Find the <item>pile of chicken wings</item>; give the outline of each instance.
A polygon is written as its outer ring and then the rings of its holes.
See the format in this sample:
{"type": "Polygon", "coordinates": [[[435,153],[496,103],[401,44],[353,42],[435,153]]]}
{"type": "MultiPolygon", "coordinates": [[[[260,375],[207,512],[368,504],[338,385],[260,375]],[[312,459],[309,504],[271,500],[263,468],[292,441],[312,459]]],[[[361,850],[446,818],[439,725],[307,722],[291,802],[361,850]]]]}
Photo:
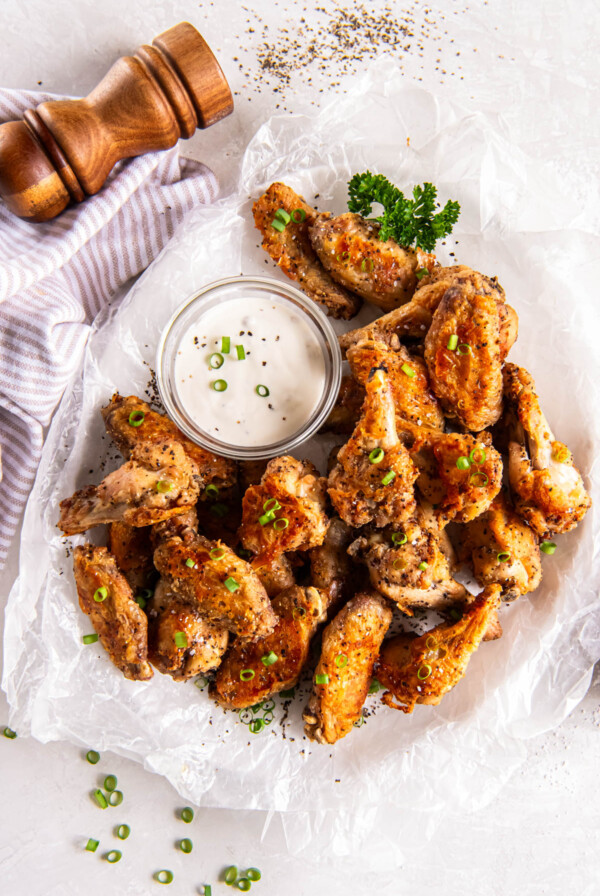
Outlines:
{"type": "Polygon", "coordinates": [[[460,680],[480,643],[502,636],[499,607],[537,588],[542,578],[541,549],[550,554],[555,546],[548,539],[575,527],[592,504],[567,446],[556,440],[542,412],[530,373],[505,359],[517,336],[518,320],[498,282],[462,265],[442,267],[429,255],[377,239],[377,224],[353,215],[319,214],[285,184],[275,184],[253,205],[255,223],[273,260],[333,317],[352,317],[365,299],[387,312],[368,326],[346,333],[339,340],[350,370],[324,429],[346,440],[332,451],[327,478],[308,462],[287,455],[266,462],[236,463],[209,453],[185,437],[170,420],[136,397],[116,394],[102,413],[107,430],[126,460],[120,468],[62,502],[59,526],[66,536],[100,525],[108,526],[108,548],[87,544],[74,548],[74,573],[81,609],[87,614],[114,664],[131,680],[149,680],[155,669],[180,681],[209,673],[211,697],[223,707],[242,710],[296,685],[312,658],[312,693],[304,710],[305,734],[317,742],[333,744],[359,723],[374,676],[384,689],[383,704],[411,713],[416,704],[436,704],[460,680]],[[408,631],[386,638],[394,616],[411,617],[418,608],[437,611],[442,621],[421,635],[408,631]],[[455,577],[461,563],[469,567],[482,592],[474,597],[455,577]],[[291,220],[283,230],[269,226],[279,208],[287,211],[291,220]]]}

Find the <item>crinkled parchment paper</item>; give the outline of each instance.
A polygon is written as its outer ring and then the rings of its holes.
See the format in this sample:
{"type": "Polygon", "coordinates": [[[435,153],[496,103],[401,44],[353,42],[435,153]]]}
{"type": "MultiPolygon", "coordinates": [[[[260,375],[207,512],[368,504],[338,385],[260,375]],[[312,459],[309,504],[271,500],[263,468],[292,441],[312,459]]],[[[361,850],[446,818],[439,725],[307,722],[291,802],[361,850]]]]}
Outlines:
{"type": "MultiPolygon", "coordinates": [[[[593,663],[600,657],[600,621],[597,516],[600,508],[599,321],[595,302],[600,273],[599,239],[569,226],[577,216],[577,204],[543,173],[542,160],[525,158],[504,136],[501,122],[443,104],[428,92],[405,86],[393,63],[383,60],[343,99],[315,117],[277,116],[258,129],[245,154],[238,193],[192,214],[119,307],[99,320],[89,340],[83,372],[55,415],[23,526],[20,573],[6,609],[4,686],[12,708],[10,724],[42,741],[61,739],[130,756],[169,779],[184,798],[209,806],[282,810],[290,850],[309,848],[316,859],[349,852],[354,839],[386,825],[408,812],[421,819],[416,832],[423,839],[449,806],[473,808],[489,800],[524,756],[522,739],[556,726],[586,693],[593,663]],[[454,238],[437,253],[443,263],[463,262],[499,279],[520,318],[520,336],[510,358],[533,371],[544,407],[557,436],[568,443],[594,497],[595,505],[579,529],[558,539],[557,553],[545,559],[542,587],[503,610],[503,639],[483,645],[472,659],[465,679],[436,707],[420,706],[409,716],[379,706],[362,727],[333,747],[310,744],[301,733],[302,693],[288,708],[276,697],[275,721],[259,735],[252,735],[236,714],[216,708],[192,683],[180,684],[158,673],[150,683],[129,683],[111,664],[100,646],[82,646],[82,638],[92,627],[79,608],[66,543],[56,529],[59,501],[117,464],[116,453],[104,435],[99,410],[115,391],[145,395],[160,331],[176,307],[199,286],[232,273],[281,275],[263,253],[250,214],[251,201],[273,180],[283,179],[321,209],[344,211],[347,179],[367,167],[406,187],[429,180],[438,186],[440,199],[457,198],[463,207],[454,238]]],[[[387,863],[398,861],[408,841],[391,836],[385,850],[387,863]]],[[[369,850],[370,860],[382,868],[382,850],[369,850]]],[[[323,458],[324,450],[311,446],[300,454],[323,458]]],[[[378,695],[367,698],[369,711],[378,706],[378,695]]]]}

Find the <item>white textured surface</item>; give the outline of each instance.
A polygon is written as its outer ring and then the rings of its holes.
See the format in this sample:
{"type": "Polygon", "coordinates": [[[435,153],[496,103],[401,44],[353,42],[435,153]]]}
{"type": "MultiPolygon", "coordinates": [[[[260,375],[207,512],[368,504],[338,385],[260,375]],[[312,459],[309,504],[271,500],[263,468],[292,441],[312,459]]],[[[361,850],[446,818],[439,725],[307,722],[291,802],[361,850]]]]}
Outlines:
{"type": "MultiPolygon", "coordinates": [[[[148,875],[158,867],[172,867],[178,876],[168,893],[192,893],[200,882],[215,882],[221,868],[230,862],[259,865],[263,871],[262,887],[272,893],[359,893],[368,888],[387,893],[412,892],[418,887],[440,885],[449,896],[469,890],[483,894],[596,893],[600,866],[597,858],[600,787],[594,769],[598,754],[597,699],[600,689],[596,684],[570,718],[553,733],[524,742],[525,764],[490,806],[467,816],[448,817],[448,824],[427,843],[425,820],[403,813],[398,819],[398,836],[423,824],[423,847],[412,852],[397,875],[367,876],[359,881],[333,864],[318,868],[282,855],[286,842],[277,818],[262,837],[265,814],[201,810],[189,828],[172,817],[180,801],[165,781],[122,759],[104,757],[101,766],[88,767],[74,747],[0,739],[0,769],[5,809],[0,826],[1,890],[10,894],[146,893],[154,887],[148,875]],[[119,866],[107,866],[95,855],[81,853],[82,840],[94,835],[112,849],[111,827],[123,819],[134,829],[119,866]],[[127,812],[96,810],[87,797],[100,772],[115,771],[125,792],[127,812]],[[195,840],[192,857],[173,852],[174,838],[189,835],[195,840]]],[[[578,225],[586,229],[598,228],[598,202],[597,29],[595,3],[544,2],[535,8],[510,2],[458,4],[445,1],[429,13],[424,6],[415,6],[411,52],[400,52],[406,77],[474,108],[501,114],[509,136],[534,156],[542,145],[573,192],[580,211],[578,225]],[[418,32],[428,31],[420,57],[418,32]]],[[[286,5],[250,1],[245,6],[223,0],[218,5],[164,2],[156,6],[129,0],[126,21],[117,2],[55,2],[49,22],[47,5],[38,0],[26,4],[0,0],[3,28],[0,84],[34,88],[41,79],[47,90],[84,93],[96,83],[114,58],[184,17],[198,26],[216,50],[235,91],[240,90],[237,115],[187,144],[196,155],[215,167],[226,187],[232,183],[239,151],[260,121],[280,106],[299,110],[332,95],[336,64],[315,62],[292,76],[285,99],[269,90],[265,76],[247,83],[234,55],[247,70],[256,65],[255,50],[263,40],[261,16],[275,44],[280,25],[294,31],[302,5],[309,28],[325,17],[311,11],[318,3],[297,4],[294,16],[286,5]]],[[[301,839],[303,827],[300,819],[289,819],[287,837],[301,839]]],[[[1,588],[4,599],[17,563],[14,551],[1,588]]],[[[378,850],[375,837],[364,848],[378,850]]],[[[392,4],[398,16],[408,7],[392,4]]],[[[379,3],[369,3],[368,10],[382,9],[379,3]]]]}

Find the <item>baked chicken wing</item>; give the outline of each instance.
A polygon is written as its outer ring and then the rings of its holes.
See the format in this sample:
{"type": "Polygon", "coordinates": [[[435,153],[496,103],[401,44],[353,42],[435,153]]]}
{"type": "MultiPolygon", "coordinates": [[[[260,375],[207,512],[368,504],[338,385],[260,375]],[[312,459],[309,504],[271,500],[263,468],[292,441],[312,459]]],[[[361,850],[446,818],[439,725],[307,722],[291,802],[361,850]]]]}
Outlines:
{"type": "Polygon", "coordinates": [[[144,681],[150,679],[153,674],[148,658],[147,617],[134,599],[130,586],[118,569],[114,558],[106,548],[88,544],[74,548],[74,575],[81,609],[90,618],[102,644],[115,666],[121,670],[127,679],[144,681]]]}
{"type": "Polygon", "coordinates": [[[210,688],[210,695],[222,705],[234,709],[249,707],[280,691],[294,687],[307,661],[310,643],[319,623],[324,620],[327,601],[318,589],[313,587],[303,588],[296,586],[280,593],[273,601],[273,608],[278,620],[273,632],[265,638],[251,642],[235,641],[227,652],[210,688]]]}
{"type": "Polygon", "coordinates": [[[384,599],[379,595],[371,593],[360,593],[350,600],[324,630],[321,653],[314,675],[313,691],[303,715],[306,735],[317,742],[332,744],[347,735],[360,716],[369,688],[372,674],[381,644],[391,622],[392,614],[384,599]]]}
{"type": "Polygon", "coordinates": [[[490,585],[468,606],[460,620],[453,624],[443,623],[420,636],[410,633],[401,634],[390,639],[383,644],[375,671],[377,679],[387,690],[381,700],[387,705],[410,714],[417,703],[437,705],[445,694],[455,686],[465,673],[471,656],[478,647],[489,624],[493,620],[500,601],[501,589],[500,585],[490,585]]]}
{"type": "Polygon", "coordinates": [[[273,558],[269,561],[258,562],[250,560],[250,564],[262,583],[270,599],[275,598],[280,592],[290,588],[296,584],[293,567],[288,558],[283,554],[273,558]]]}
{"type": "Polygon", "coordinates": [[[109,532],[109,548],[116,561],[119,571],[124,575],[135,594],[152,588],[156,580],[157,575],[153,562],[153,550],[150,527],[134,527],[122,522],[115,522],[110,525],[109,532]]]}
{"type": "Polygon", "coordinates": [[[346,598],[358,590],[356,586],[360,571],[351,562],[347,552],[349,546],[353,539],[353,533],[349,526],[340,519],[334,517],[329,524],[326,536],[322,545],[313,549],[309,552],[310,560],[310,580],[312,585],[326,594],[329,613],[337,611],[346,598]]]}

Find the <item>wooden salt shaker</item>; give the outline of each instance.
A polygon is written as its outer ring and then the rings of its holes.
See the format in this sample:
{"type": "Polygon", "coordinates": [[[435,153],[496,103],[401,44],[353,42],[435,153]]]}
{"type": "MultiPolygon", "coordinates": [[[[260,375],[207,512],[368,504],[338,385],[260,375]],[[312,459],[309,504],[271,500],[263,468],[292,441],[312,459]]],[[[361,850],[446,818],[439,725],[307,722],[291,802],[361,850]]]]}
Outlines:
{"type": "Polygon", "coordinates": [[[35,109],[26,111],[23,120],[0,125],[0,196],[11,211],[18,216],[34,222],[46,221],[60,214],[71,201],[80,202],[99,191],[117,161],[173,146],[180,137],[189,138],[197,128],[207,128],[233,112],[233,99],[223,72],[206,42],[191,24],[182,22],[155,38],[151,46],[143,44],[134,55],[120,58],[86,99],[44,102],[35,109]]]}

